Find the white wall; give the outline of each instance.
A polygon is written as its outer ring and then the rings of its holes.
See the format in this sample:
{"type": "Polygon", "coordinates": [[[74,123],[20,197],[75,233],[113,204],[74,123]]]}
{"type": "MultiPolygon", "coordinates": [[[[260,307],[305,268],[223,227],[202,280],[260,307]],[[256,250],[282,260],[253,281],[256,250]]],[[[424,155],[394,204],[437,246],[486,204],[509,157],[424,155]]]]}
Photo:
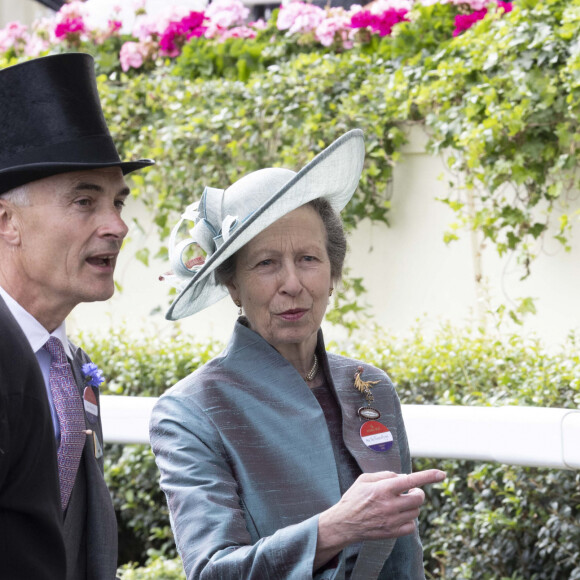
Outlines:
{"type": "MultiPolygon", "coordinates": [[[[392,202],[391,227],[363,223],[350,240],[351,250],[347,259],[354,275],[363,277],[369,291],[368,299],[378,324],[397,334],[406,333],[420,317],[427,332],[447,320],[460,325],[475,319],[476,299],[469,235],[447,246],[442,240],[443,231],[453,218],[453,212],[435,198],[444,194],[446,182],[437,178],[445,171],[442,159],[424,153],[424,135],[414,130],[411,141],[395,169],[392,202]]],[[[148,269],[133,257],[135,251],[146,244],[156,251],[155,234],[153,227],[147,236],[133,228],[117,270],[117,279],[125,289],[106,303],[86,304],[78,306],[69,319],[69,328],[106,332],[112,323],[119,324],[125,321],[128,327],[136,331],[152,327],[163,337],[182,330],[200,339],[210,336],[225,340],[229,334],[236,316],[236,309],[228,298],[179,324],[165,321],[161,313],[150,315],[151,311],[161,306],[163,311],[169,302],[165,285],[157,281],[158,275],[168,269],[166,264],[153,261],[148,269]]],[[[484,274],[488,279],[489,295],[492,301],[506,300],[504,289],[511,299],[521,296],[537,297],[538,315],[527,320],[524,330],[538,332],[548,343],[557,344],[573,329],[580,330],[580,226],[576,226],[576,237],[572,252],[567,254],[554,243],[548,244],[549,253],[540,256],[534,264],[532,278],[522,283],[491,247],[484,254],[484,274]]],[[[135,201],[129,202],[126,216],[137,215],[143,220],[143,211],[135,201]]],[[[327,337],[340,338],[345,335],[336,329],[325,327],[327,337]]]]}
{"type": "Polygon", "coordinates": [[[30,25],[36,19],[45,16],[49,16],[55,13],[34,0],[0,0],[0,28],[13,21],[18,21],[24,24],[30,25]]]}
{"type": "MultiPolygon", "coordinates": [[[[392,205],[391,228],[367,224],[355,233],[352,240],[353,249],[350,262],[356,275],[364,276],[378,322],[397,332],[409,330],[417,317],[425,316],[427,329],[446,319],[458,324],[477,319],[477,310],[473,264],[469,234],[463,231],[459,241],[446,245],[442,240],[443,231],[455,218],[453,212],[436,198],[445,195],[447,180],[439,178],[446,173],[442,159],[424,153],[425,138],[416,127],[395,172],[392,205]]],[[[492,244],[483,253],[483,270],[489,302],[484,309],[503,303],[513,306],[516,298],[528,296],[535,297],[539,314],[527,318],[523,331],[538,333],[550,343],[561,342],[571,329],[580,329],[580,223],[576,217],[575,236],[572,241],[572,252],[568,253],[554,239],[547,239],[543,250],[532,266],[532,276],[524,282],[520,280],[521,272],[512,261],[499,258],[492,244]]],[[[580,202],[577,195],[570,212],[580,209],[580,202]]]]}

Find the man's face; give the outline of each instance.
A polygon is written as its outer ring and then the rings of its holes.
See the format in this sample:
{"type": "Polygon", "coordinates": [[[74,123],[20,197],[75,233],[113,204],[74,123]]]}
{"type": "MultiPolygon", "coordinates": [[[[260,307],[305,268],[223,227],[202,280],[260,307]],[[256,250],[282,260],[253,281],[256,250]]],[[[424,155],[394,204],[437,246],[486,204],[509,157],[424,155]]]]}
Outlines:
{"type": "Polygon", "coordinates": [[[16,299],[42,323],[45,317],[65,318],[78,303],[110,299],[114,291],[113,275],[118,253],[128,229],[121,217],[121,212],[129,192],[119,167],[65,173],[33,182],[28,185],[30,204],[15,208],[16,226],[19,232],[19,243],[14,251],[18,289],[16,299]]]}

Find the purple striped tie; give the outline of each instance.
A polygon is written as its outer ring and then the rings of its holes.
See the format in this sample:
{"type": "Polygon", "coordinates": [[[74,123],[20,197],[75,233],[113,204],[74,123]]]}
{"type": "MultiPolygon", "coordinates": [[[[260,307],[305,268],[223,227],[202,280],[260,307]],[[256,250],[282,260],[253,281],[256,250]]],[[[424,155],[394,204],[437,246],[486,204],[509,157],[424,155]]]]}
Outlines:
{"type": "Polygon", "coordinates": [[[86,439],[84,413],[80,395],[61,341],[54,337],[50,337],[44,347],[51,355],[50,376],[49,380],[53,401],[60,425],[60,442],[57,455],[62,509],[66,510],[74,484],[82,452],[86,439]]]}

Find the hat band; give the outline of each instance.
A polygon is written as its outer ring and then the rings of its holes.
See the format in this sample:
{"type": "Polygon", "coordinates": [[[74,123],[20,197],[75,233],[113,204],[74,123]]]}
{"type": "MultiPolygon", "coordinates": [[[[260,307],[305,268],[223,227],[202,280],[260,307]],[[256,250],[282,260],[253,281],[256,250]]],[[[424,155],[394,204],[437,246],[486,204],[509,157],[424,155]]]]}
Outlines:
{"type": "Polygon", "coordinates": [[[121,162],[119,155],[109,135],[94,135],[96,136],[80,137],[69,141],[53,143],[47,145],[31,147],[20,151],[6,158],[0,158],[0,173],[19,171],[23,166],[34,165],[40,165],[49,166],[55,164],[80,164],[95,165],[121,162]]]}

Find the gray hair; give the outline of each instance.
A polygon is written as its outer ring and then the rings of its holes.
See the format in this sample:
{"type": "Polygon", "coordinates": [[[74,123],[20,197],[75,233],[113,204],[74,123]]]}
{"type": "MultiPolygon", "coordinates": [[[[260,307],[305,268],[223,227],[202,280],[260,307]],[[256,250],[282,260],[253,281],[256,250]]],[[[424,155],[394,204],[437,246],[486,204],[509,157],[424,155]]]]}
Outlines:
{"type": "MultiPolygon", "coordinates": [[[[339,214],[334,210],[328,200],[324,198],[317,198],[304,205],[310,206],[318,213],[324,225],[326,232],[326,248],[330,263],[331,269],[331,278],[333,283],[337,283],[341,280],[343,267],[346,254],[347,243],[342,221],[339,214]]],[[[237,251],[216,268],[215,277],[217,284],[226,285],[232,281],[235,275],[237,251]]]]}
{"type": "Polygon", "coordinates": [[[29,191],[28,185],[27,184],[14,188],[0,195],[0,199],[4,199],[16,206],[26,206],[30,204],[29,191]]]}

